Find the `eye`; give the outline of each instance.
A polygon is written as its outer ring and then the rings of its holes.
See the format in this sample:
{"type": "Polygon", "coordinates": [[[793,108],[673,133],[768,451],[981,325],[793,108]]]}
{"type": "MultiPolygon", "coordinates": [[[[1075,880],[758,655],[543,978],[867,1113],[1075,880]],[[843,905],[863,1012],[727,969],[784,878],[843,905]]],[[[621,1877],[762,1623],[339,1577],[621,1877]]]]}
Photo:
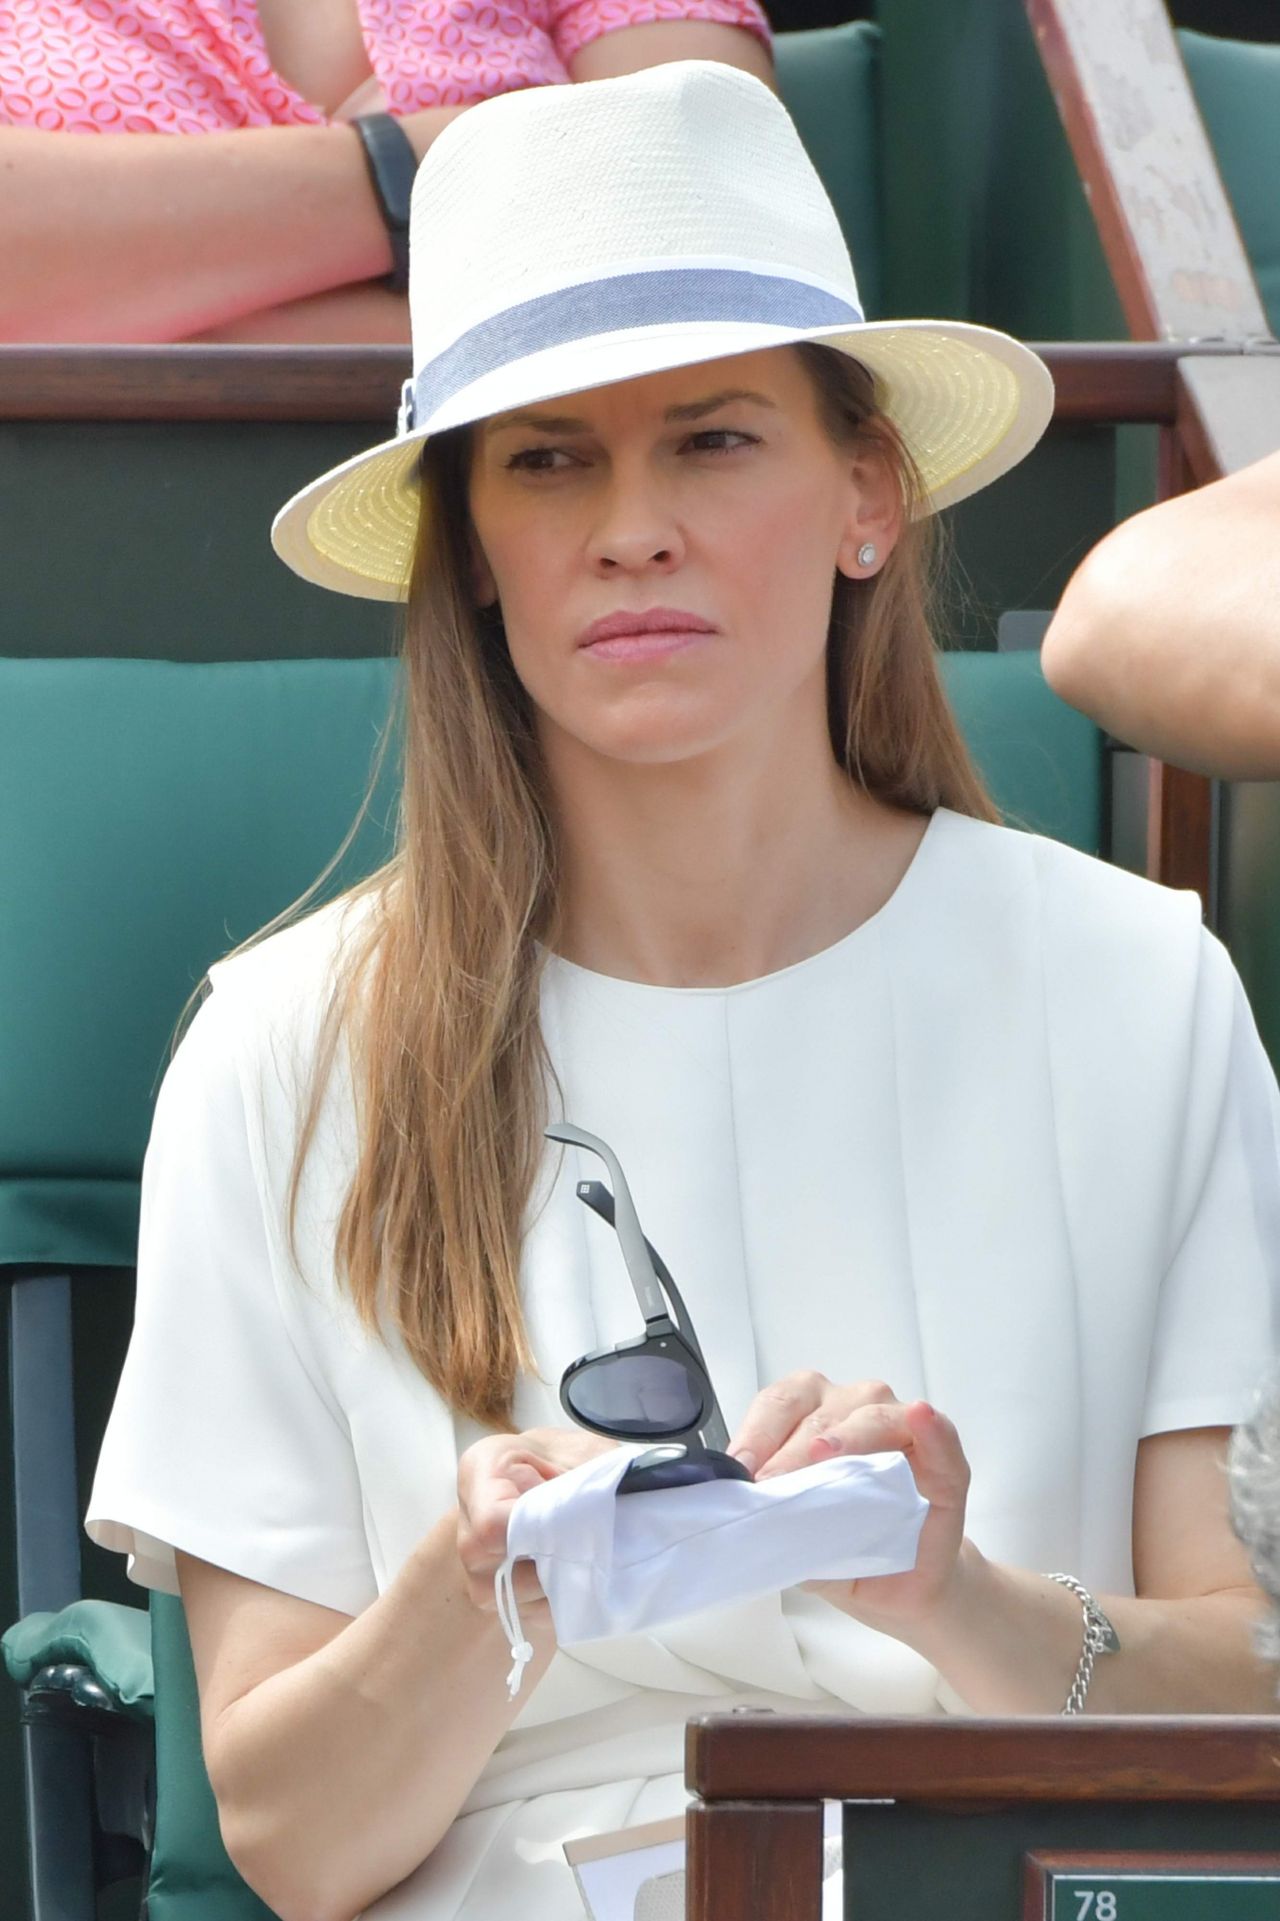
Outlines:
{"type": "Polygon", "coordinates": [[[742,432],[726,428],[699,430],[690,436],[685,444],[697,452],[717,454],[734,452],[739,445],[758,445],[758,437],[742,432]]]}
{"type": "Polygon", "coordinates": [[[535,446],[517,451],[505,463],[507,470],[535,473],[563,472],[566,466],[573,464],[572,458],[564,449],[546,446],[535,446]]]}

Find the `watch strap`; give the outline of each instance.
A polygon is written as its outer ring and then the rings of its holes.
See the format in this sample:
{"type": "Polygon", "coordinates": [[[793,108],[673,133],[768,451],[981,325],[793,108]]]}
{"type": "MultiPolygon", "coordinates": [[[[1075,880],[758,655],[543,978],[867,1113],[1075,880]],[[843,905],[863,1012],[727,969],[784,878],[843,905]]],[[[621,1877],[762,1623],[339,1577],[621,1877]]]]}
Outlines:
{"type": "Polygon", "coordinates": [[[419,163],[414,147],[395,117],[385,112],[358,116],[350,123],[358,134],[371,181],[391,244],[393,265],[387,282],[395,291],[404,292],[408,285],[410,203],[413,183],[419,163]]]}

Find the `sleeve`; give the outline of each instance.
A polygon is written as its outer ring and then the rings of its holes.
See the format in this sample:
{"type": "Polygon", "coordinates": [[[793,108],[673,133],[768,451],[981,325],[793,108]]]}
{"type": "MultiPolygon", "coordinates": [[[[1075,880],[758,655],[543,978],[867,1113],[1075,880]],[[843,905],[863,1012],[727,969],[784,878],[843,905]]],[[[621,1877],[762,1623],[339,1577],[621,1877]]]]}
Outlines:
{"type": "Polygon", "coordinates": [[[238,1062],[238,1002],[215,991],[199,1010],[163,1079],[143,1168],[135,1325],[98,1464],[87,1522],[91,1539],[130,1555],[130,1576],[143,1585],[176,1593],[175,1548],[289,1594],[354,1615],[377,1593],[364,1527],[361,1490],[347,1427],[307,1343],[305,1318],[284,1308],[283,1287],[302,1291],[297,1277],[277,1274],[251,1155],[238,1062]]]}
{"type": "Polygon", "coordinates": [[[552,0],[549,9],[549,29],[556,54],[566,69],[574,56],[589,43],[616,29],[643,24],[689,20],[740,27],[754,34],[768,48],[773,43],[766,14],[756,0],[552,0]]]}
{"type": "Polygon", "coordinates": [[[1280,1306],[1280,1095],[1237,973],[1220,943],[1205,931],[1196,995],[1185,1124],[1171,1210],[1170,1254],[1160,1289],[1141,1432],[1145,1435],[1191,1427],[1232,1425],[1247,1415],[1276,1347],[1280,1306]]]}

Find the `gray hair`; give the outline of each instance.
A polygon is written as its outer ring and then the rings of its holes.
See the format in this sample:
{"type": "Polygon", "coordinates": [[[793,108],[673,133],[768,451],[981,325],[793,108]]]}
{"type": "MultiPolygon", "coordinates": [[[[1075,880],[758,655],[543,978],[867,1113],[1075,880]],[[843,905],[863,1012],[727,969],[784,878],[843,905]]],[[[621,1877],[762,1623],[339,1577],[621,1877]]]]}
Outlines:
{"type": "Polygon", "coordinates": [[[1234,1430],[1228,1454],[1232,1518],[1235,1531],[1248,1551],[1256,1580],[1273,1605],[1257,1636],[1260,1650],[1269,1660],[1280,1661],[1280,1374],[1275,1375],[1261,1394],[1253,1417],[1234,1430]]]}

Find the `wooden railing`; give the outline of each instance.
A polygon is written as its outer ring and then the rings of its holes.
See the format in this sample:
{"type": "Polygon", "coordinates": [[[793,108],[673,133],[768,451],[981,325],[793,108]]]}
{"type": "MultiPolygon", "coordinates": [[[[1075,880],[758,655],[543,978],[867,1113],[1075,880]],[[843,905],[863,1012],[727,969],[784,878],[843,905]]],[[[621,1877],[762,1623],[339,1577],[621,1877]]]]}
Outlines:
{"type": "MultiPolygon", "coordinates": [[[[688,1814],[687,1915],[689,1921],[811,1921],[820,1916],[824,1802],[855,1804],[869,1842],[879,1821],[889,1834],[890,1884],[877,1891],[870,1911],[907,1920],[982,1911],[978,1882],[1016,1886],[1025,1858],[1051,1849],[1080,1807],[1095,1810],[1098,1836],[1091,1853],[1114,1856],[1117,1815],[1138,1808],[1147,1839],[1128,1865],[1172,1852],[1229,1846],[1271,1859],[1280,1874],[1280,1718],[1111,1717],[1006,1721],[792,1717],[744,1713],[693,1720],[686,1734],[686,1780],[695,1797],[688,1814]],[[930,1815],[941,1825],[967,1818],[964,1872],[974,1898],[966,1907],[956,1887],[927,1882],[927,1864],[903,1858],[908,1826],[915,1855],[926,1857],[930,1815]],[[985,1841],[983,1816],[1022,1810],[1024,1821],[1004,1824],[997,1842],[985,1841]],[[993,1845],[1003,1858],[983,1859],[993,1845]]],[[[858,1864],[846,1833],[846,1915],[864,1912],[851,1883],[858,1864]]],[[[1015,1921],[1020,1903],[989,1909],[992,1921],[1015,1921]]],[[[1213,1897],[1205,1894],[1201,1916],[1214,1915],[1213,1897]]]]}
{"type": "MultiPolygon", "coordinates": [[[[0,421],[9,420],[304,420],[385,422],[390,433],[403,381],[411,371],[408,351],[396,346],[52,346],[0,345],[0,421]]],[[[1185,362],[1235,363],[1246,351],[1243,342],[1043,343],[1036,346],[1055,379],[1055,424],[1153,423],[1177,429],[1180,404],[1179,376],[1185,362]]]]}

